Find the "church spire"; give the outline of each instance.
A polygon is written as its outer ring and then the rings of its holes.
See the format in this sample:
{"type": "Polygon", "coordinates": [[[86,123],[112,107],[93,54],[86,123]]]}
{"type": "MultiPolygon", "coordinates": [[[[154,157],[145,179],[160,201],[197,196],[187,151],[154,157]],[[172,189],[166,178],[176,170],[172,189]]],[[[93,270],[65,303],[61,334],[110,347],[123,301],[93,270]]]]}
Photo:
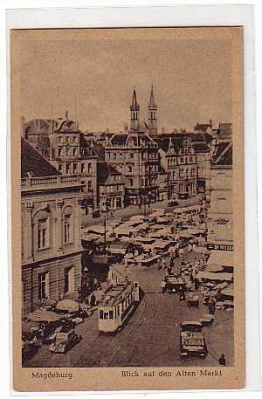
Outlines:
{"type": "Polygon", "coordinates": [[[153,85],[151,87],[150,97],[148,107],[148,122],[149,134],[153,136],[157,134],[157,105],[155,101],[153,85]]]}
{"type": "Polygon", "coordinates": [[[157,110],[157,105],[155,101],[154,94],[153,86],[152,84],[151,89],[150,98],[148,107],[149,109],[153,109],[157,110]]]}
{"type": "Polygon", "coordinates": [[[132,102],[130,106],[131,116],[131,130],[134,131],[138,129],[139,123],[139,116],[140,106],[137,101],[136,92],[135,88],[133,92],[132,102]]]}

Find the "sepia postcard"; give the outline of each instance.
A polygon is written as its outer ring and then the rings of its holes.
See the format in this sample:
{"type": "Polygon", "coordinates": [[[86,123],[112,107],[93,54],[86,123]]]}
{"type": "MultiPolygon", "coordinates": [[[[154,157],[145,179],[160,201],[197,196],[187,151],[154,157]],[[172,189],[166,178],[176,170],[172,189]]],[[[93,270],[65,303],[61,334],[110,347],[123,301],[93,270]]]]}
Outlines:
{"type": "Polygon", "coordinates": [[[15,29],[10,32],[11,144],[12,289],[13,385],[15,391],[173,390],[182,389],[235,389],[245,387],[244,184],[243,112],[243,27],[215,27],[181,28],[15,29]]]}

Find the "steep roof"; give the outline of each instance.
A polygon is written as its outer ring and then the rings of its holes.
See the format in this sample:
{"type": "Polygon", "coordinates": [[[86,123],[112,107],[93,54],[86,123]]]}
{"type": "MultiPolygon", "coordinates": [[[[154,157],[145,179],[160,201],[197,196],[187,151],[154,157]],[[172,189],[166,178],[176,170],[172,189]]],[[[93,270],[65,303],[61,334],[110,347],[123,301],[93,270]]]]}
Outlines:
{"type": "Polygon", "coordinates": [[[98,158],[98,161],[105,161],[105,149],[103,145],[99,144],[95,144],[92,148],[93,152],[95,153],[98,158]]]}
{"type": "Polygon", "coordinates": [[[140,132],[142,133],[132,133],[116,134],[111,138],[110,143],[112,145],[117,147],[128,146],[132,140],[133,146],[153,146],[156,144],[154,140],[148,135],[144,133],[140,132]]]}
{"type": "Polygon", "coordinates": [[[109,176],[114,175],[121,175],[121,173],[117,171],[114,167],[109,164],[105,162],[98,162],[97,167],[97,180],[100,185],[105,183],[109,176]]]}
{"type": "Polygon", "coordinates": [[[192,145],[195,151],[195,153],[204,153],[209,152],[209,148],[207,144],[205,144],[207,143],[203,141],[201,142],[193,142],[192,145]]]}
{"type": "Polygon", "coordinates": [[[48,160],[41,155],[28,141],[22,138],[21,141],[21,178],[29,177],[29,173],[33,177],[51,176],[56,175],[61,175],[56,168],[50,164],[48,160]]]}
{"type": "Polygon", "coordinates": [[[221,142],[217,144],[215,154],[214,152],[213,163],[214,165],[227,166],[228,166],[232,165],[233,161],[233,152],[232,143],[228,141],[229,142],[221,142]]]}
{"type": "Polygon", "coordinates": [[[175,152],[178,153],[180,148],[183,146],[183,138],[181,137],[173,137],[169,136],[171,137],[162,137],[164,138],[158,137],[154,138],[154,140],[163,151],[167,153],[169,148],[170,144],[174,147],[175,152]]]}
{"type": "Polygon", "coordinates": [[[157,105],[155,101],[153,88],[153,84],[151,87],[151,89],[150,98],[148,106],[148,109],[151,109],[156,110],[157,109],[157,105]]]}
{"type": "Polygon", "coordinates": [[[131,111],[139,111],[140,109],[140,107],[137,101],[136,92],[135,88],[133,92],[132,102],[130,108],[131,111]]]}
{"type": "Polygon", "coordinates": [[[83,134],[84,133],[80,133],[80,142],[81,154],[81,158],[90,157],[94,156],[95,158],[96,154],[90,146],[90,145],[85,138],[83,134]]]}

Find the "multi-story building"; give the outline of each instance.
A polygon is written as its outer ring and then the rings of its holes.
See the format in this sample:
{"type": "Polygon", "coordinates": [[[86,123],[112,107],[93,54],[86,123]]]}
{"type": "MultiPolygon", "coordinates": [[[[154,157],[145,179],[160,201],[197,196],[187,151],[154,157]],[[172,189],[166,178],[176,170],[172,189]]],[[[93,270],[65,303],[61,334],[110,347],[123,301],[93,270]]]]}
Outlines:
{"type": "Polygon", "coordinates": [[[154,140],[147,134],[148,128],[145,122],[140,122],[139,115],[140,107],[137,101],[136,92],[134,89],[132,103],[130,107],[131,115],[131,125],[129,133],[115,134],[108,142],[105,146],[105,161],[115,167],[123,176],[125,184],[126,194],[126,204],[142,205],[145,201],[150,202],[157,202],[158,194],[158,182],[159,164],[158,146],[154,140]]]}
{"type": "Polygon", "coordinates": [[[113,166],[104,162],[98,162],[98,193],[99,203],[98,205],[102,211],[106,210],[107,211],[120,209],[124,207],[125,191],[125,185],[122,174],[116,170],[113,166]]]}
{"type": "Polygon", "coordinates": [[[192,142],[192,146],[196,155],[197,165],[197,189],[198,193],[203,193],[210,188],[210,179],[211,157],[211,153],[212,135],[208,133],[204,133],[200,132],[200,133],[194,132],[196,133],[186,133],[190,138],[192,142]]]}
{"type": "Polygon", "coordinates": [[[81,223],[80,205],[83,197],[83,184],[79,175],[63,175],[49,162],[26,140],[22,138],[21,157],[21,180],[22,252],[22,279],[23,313],[26,314],[47,301],[53,301],[65,296],[75,298],[81,283],[81,256],[82,252],[80,239],[81,223]]]}
{"type": "Polygon", "coordinates": [[[208,242],[213,245],[217,244],[226,245],[233,245],[233,213],[232,200],[233,188],[232,179],[233,175],[232,164],[232,141],[227,141],[229,142],[218,143],[215,150],[211,168],[211,194],[207,198],[209,205],[207,222],[208,232],[208,242]]]}
{"type": "Polygon", "coordinates": [[[168,175],[167,192],[168,190],[168,198],[173,198],[177,196],[179,198],[185,198],[193,196],[197,194],[197,167],[196,156],[193,149],[190,138],[185,135],[177,137],[174,134],[164,135],[154,139],[158,145],[161,162],[161,165],[168,175]]]}
{"type": "Polygon", "coordinates": [[[44,156],[49,160],[62,175],[76,174],[80,176],[85,185],[84,189],[85,195],[83,200],[86,208],[90,210],[97,206],[97,157],[88,144],[79,128],[77,123],[68,118],[68,113],[67,111],[64,118],[60,118],[56,120],[44,120],[38,119],[27,123],[24,127],[24,137],[44,156]]]}
{"type": "Polygon", "coordinates": [[[84,191],[85,193],[85,205],[91,209],[97,206],[98,199],[97,196],[97,157],[90,146],[87,143],[83,135],[79,129],[77,123],[68,119],[68,113],[65,117],[58,125],[51,135],[51,157],[50,161],[63,175],[76,174],[80,176],[85,185],[84,191]]]}

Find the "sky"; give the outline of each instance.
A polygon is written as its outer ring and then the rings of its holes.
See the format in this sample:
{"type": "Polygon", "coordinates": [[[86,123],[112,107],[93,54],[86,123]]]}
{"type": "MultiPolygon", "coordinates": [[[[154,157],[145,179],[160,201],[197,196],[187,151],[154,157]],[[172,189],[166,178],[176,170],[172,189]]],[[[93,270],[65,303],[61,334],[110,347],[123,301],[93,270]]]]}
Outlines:
{"type": "Polygon", "coordinates": [[[191,131],[197,122],[207,123],[211,118],[216,126],[220,121],[231,122],[232,116],[232,63],[231,40],[210,36],[204,40],[199,39],[193,34],[177,38],[172,36],[167,40],[157,35],[147,36],[125,35],[124,30],[114,37],[109,30],[104,30],[103,36],[91,35],[78,41],[77,30],[73,36],[68,35],[63,38],[49,35],[48,40],[22,40],[19,46],[20,87],[22,101],[21,112],[27,121],[34,118],[55,118],[63,116],[68,109],[70,118],[74,119],[75,113],[81,129],[91,131],[104,131],[107,127],[111,131],[122,131],[125,123],[130,123],[130,113],[129,108],[135,86],[140,107],[140,119],[147,119],[147,107],[152,83],[158,108],[158,129],[167,131],[183,128],[191,131]]]}

